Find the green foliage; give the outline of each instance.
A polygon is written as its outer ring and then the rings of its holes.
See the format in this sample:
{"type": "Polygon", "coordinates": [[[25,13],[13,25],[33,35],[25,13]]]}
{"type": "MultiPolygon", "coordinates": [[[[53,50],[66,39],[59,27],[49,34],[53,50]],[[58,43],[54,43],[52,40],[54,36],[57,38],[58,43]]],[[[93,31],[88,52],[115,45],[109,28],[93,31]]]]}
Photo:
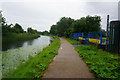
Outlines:
{"type": "Polygon", "coordinates": [[[17,33],[8,33],[10,34],[6,34],[6,36],[2,36],[2,40],[3,46],[5,42],[6,43],[16,42],[19,41],[17,42],[22,41],[32,39],[37,38],[41,35],[37,34],[35,34],[23,33],[15,34],[17,33]]]}
{"type": "Polygon", "coordinates": [[[37,34],[37,30],[35,30],[31,28],[27,28],[27,32],[33,34],[37,34]]]}
{"type": "Polygon", "coordinates": [[[101,31],[102,31],[102,36],[105,37],[107,36],[107,30],[106,32],[103,28],[101,31]]]}
{"type": "Polygon", "coordinates": [[[92,16],[94,17],[90,16],[86,16],[88,17],[83,17],[80,19],[76,20],[72,19],[69,17],[70,18],[64,17],[63,17],[55,24],[57,25],[52,25],[50,31],[51,34],[56,35],[56,34],[60,36],[71,37],[72,37],[72,33],[78,33],[85,32],[100,31],[101,30],[100,25],[101,20],[100,16],[92,16]]]}
{"type": "Polygon", "coordinates": [[[79,19],[74,22],[73,23],[72,25],[73,29],[73,33],[85,32],[87,29],[86,23],[86,19],[84,17],[80,19],[79,19]]]}
{"type": "Polygon", "coordinates": [[[45,30],[46,31],[40,32],[38,32],[38,34],[43,35],[49,35],[49,32],[45,30]]]}
{"type": "Polygon", "coordinates": [[[55,39],[49,46],[43,49],[43,51],[39,52],[38,53],[36,56],[31,58],[27,61],[26,62],[25,64],[21,64],[14,72],[7,76],[9,77],[6,78],[41,78],[43,75],[48,66],[52,61],[54,56],[57,54],[58,54],[58,50],[60,45],[60,41],[59,38],[55,37],[54,36],[55,39]]]}
{"type": "Polygon", "coordinates": [[[102,50],[97,48],[97,46],[87,45],[88,46],[83,46],[75,47],[75,48],[79,53],[80,55],[84,60],[89,67],[91,71],[95,73],[95,74],[98,79],[107,78],[113,79],[114,78],[117,80],[120,76],[119,71],[120,73],[120,67],[118,63],[118,59],[119,61],[120,59],[117,55],[111,54],[107,52],[103,51],[102,50]]]}
{"type": "Polygon", "coordinates": [[[14,27],[12,27],[16,30],[12,30],[17,32],[15,33],[23,33],[25,31],[21,28],[23,27],[17,23],[16,23],[14,27]]]}
{"type": "Polygon", "coordinates": [[[2,43],[5,44],[3,43],[8,43],[16,41],[20,41],[27,40],[39,37],[38,33],[37,35],[37,30],[33,30],[32,28],[28,28],[28,32],[30,33],[26,33],[23,29],[21,25],[17,23],[14,25],[12,24],[8,25],[4,17],[2,17],[1,11],[0,13],[0,24],[2,24],[2,43]]]}
{"type": "Polygon", "coordinates": [[[52,25],[50,31],[51,34],[56,35],[57,33],[57,29],[56,25],[52,25]]]}
{"type": "MultiPolygon", "coordinates": [[[[2,24],[2,36],[7,36],[12,33],[25,33],[25,32],[21,25],[17,23],[14,25],[12,24],[8,25],[5,18],[2,16],[1,11],[0,13],[0,24],[2,24]]],[[[33,28],[28,28],[27,31],[28,29],[28,33],[35,34],[37,34],[37,30],[31,29],[33,28]]]]}
{"type": "Polygon", "coordinates": [[[65,39],[73,45],[77,45],[82,43],[79,41],[74,40],[69,38],[65,38],[64,36],[64,40],[65,39]]]}
{"type": "Polygon", "coordinates": [[[16,22],[15,26],[12,24],[9,25],[6,23],[2,25],[2,32],[3,34],[1,35],[5,36],[11,33],[24,33],[24,31],[22,27],[22,26],[17,23],[16,22]],[[12,28],[12,26],[13,26],[13,27],[12,28]]]}
{"type": "Polygon", "coordinates": [[[82,17],[82,18],[75,21],[72,25],[74,30],[73,29],[73,33],[87,32],[98,31],[100,31],[101,30],[100,25],[101,20],[100,16],[96,16],[92,17],[93,16],[89,16],[85,17],[82,17]]]}
{"type": "Polygon", "coordinates": [[[74,19],[72,19],[69,17],[70,18],[66,17],[62,17],[60,20],[60,21],[57,22],[56,25],[52,25],[50,31],[51,34],[56,35],[58,34],[60,36],[70,37],[72,32],[72,24],[74,21],[74,19]]]}
{"type": "MultiPolygon", "coordinates": [[[[2,24],[2,36],[7,36],[12,33],[25,33],[25,32],[20,24],[16,23],[15,25],[12,24],[8,25],[5,18],[3,17],[2,16],[1,11],[0,14],[0,24],[2,24]]],[[[31,29],[33,28],[29,28],[27,29],[28,33],[35,34],[37,34],[37,30],[31,29]]]]}
{"type": "Polygon", "coordinates": [[[44,31],[40,34],[44,35],[48,35],[50,33],[48,31],[44,31]]]}
{"type": "Polygon", "coordinates": [[[56,25],[57,27],[57,32],[59,36],[62,36],[69,37],[71,33],[70,27],[71,29],[72,25],[72,24],[74,20],[69,17],[70,18],[64,17],[62,17],[59,22],[58,21],[56,25]]]}

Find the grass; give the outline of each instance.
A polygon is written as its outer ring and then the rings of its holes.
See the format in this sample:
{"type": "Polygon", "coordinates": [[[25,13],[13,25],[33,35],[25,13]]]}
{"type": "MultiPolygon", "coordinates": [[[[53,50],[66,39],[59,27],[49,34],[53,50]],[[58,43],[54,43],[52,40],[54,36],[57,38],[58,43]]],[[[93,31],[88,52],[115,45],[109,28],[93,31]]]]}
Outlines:
{"type": "Polygon", "coordinates": [[[48,66],[53,60],[54,56],[58,54],[58,50],[60,45],[60,41],[59,38],[55,37],[54,38],[55,40],[48,46],[47,47],[43,49],[44,50],[40,52],[34,57],[29,56],[29,60],[24,64],[21,63],[21,64],[12,74],[8,75],[9,76],[5,78],[41,78],[43,75],[48,66]]]}
{"type": "Polygon", "coordinates": [[[82,42],[78,41],[68,38],[62,37],[71,43],[72,45],[81,44],[81,43],[82,42]]]}
{"type": "Polygon", "coordinates": [[[37,34],[33,34],[27,33],[21,33],[17,34],[15,33],[11,33],[8,35],[2,36],[2,42],[3,44],[6,43],[16,42],[21,41],[32,39],[37,38],[41,35],[37,34]]]}
{"type": "MultiPolygon", "coordinates": [[[[84,61],[89,67],[90,71],[94,73],[97,79],[101,79],[106,78],[119,80],[117,79],[120,78],[120,67],[118,62],[120,61],[120,57],[118,55],[112,54],[108,52],[101,50],[103,49],[98,49],[97,46],[89,45],[83,45],[81,46],[75,47],[75,48],[80,55],[84,61]]],[[[71,39],[67,39],[70,43],[72,43],[70,42],[74,40],[69,41],[71,39]]]]}

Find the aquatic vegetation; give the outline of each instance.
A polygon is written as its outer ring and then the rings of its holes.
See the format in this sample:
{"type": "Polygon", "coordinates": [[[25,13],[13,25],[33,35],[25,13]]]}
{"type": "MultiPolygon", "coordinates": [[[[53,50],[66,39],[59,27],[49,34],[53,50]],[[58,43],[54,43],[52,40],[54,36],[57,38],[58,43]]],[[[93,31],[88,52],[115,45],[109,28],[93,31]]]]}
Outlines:
{"type": "Polygon", "coordinates": [[[50,63],[53,61],[54,56],[58,54],[58,50],[60,45],[60,41],[59,38],[55,37],[54,38],[55,40],[48,46],[41,51],[37,53],[37,55],[33,57],[29,56],[31,58],[29,59],[24,63],[26,64],[22,64],[18,66],[18,68],[5,78],[41,78],[43,75],[49,64],[50,63]]]}
{"type": "Polygon", "coordinates": [[[15,49],[11,49],[6,51],[2,51],[2,61],[1,59],[2,63],[1,65],[2,67],[2,75],[3,77],[7,76],[11,73],[15,71],[13,70],[16,70],[20,64],[25,64],[26,61],[31,58],[35,56],[36,56],[39,51],[43,51],[41,50],[46,47],[50,44],[50,37],[44,36],[46,37],[42,37],[42,39],[37,40],[41,42],[39,42],[33,43],[38,45],[31,45],[22,47],[15,49]],[[40,43],[42,44],[37,44],[40,43]],[[41,41],[42,40],[44,41],[41,41]]]}

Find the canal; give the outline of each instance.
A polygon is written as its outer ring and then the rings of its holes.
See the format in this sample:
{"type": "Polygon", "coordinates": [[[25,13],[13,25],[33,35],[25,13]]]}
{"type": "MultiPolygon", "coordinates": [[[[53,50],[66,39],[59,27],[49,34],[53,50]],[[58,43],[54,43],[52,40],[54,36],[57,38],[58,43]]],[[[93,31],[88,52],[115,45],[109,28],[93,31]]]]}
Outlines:
{"type": "Polygon", "coordinates": [[[46,36],[41,36],[38,38],[22,42],[17,42],[9,44],[4,44],[2,47],[2,54],[0,54],[1,57],[2,55],[1,59],[2,57],[1,61],[2,59],[2,65],[1,63],[0,67],[2,67],[2,71],[0,68],[0,74],[1,72],[3,77],[7,76],[16,69],[17,69],[17,67],[21,64],[25,64],[25,61],[29,59],[31,56],[35,56],[39,51],[42,51],[42,49],[49,45],[54,39],[50,37],[46,36]]]}

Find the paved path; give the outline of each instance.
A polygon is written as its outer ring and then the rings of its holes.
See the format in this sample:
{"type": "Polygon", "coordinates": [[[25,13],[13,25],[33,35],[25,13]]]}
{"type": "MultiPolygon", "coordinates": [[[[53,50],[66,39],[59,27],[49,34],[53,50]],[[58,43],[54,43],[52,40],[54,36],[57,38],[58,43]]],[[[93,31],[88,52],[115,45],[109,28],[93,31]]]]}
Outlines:
{"type": "Polygon", "coordinates": [[[74,48],[69,42],[62,38],[60,38],[61,44],[60,48],[59,49],[59,53],[56,57],[55,55],[54,61],[50,64],[43,77],[44,78],[94,78],[93,74],[89,72],[88,66],[87,66],[79,56],[79,55],[74,49],[74,48]]]}

